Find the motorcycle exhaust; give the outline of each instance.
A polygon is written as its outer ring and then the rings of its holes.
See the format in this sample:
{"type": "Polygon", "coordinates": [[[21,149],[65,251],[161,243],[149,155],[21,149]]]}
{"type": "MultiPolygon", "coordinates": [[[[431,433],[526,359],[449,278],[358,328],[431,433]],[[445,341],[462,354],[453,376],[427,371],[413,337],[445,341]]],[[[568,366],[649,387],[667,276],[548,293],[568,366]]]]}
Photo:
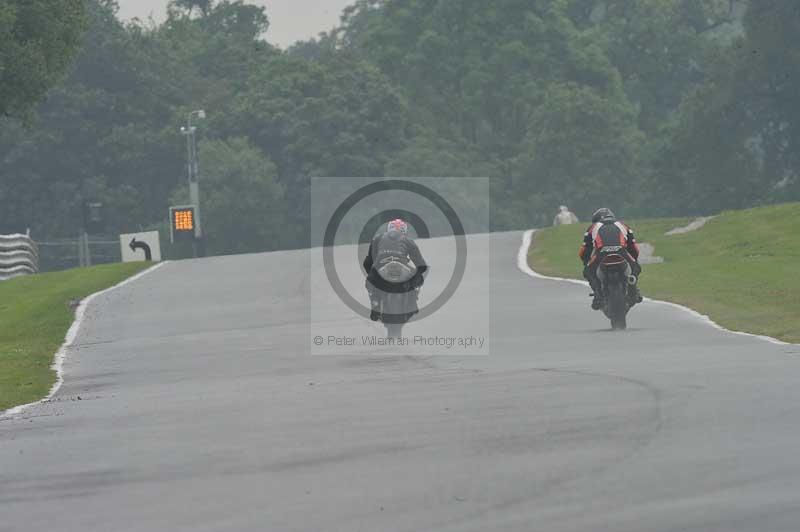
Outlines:
{"type": "Polygon", "coordinates": [[[637,284],[638,280],[636,276],[631,275],[631,276],[628,277],[628,284],[632,286],[634,286],[637,284]]]}

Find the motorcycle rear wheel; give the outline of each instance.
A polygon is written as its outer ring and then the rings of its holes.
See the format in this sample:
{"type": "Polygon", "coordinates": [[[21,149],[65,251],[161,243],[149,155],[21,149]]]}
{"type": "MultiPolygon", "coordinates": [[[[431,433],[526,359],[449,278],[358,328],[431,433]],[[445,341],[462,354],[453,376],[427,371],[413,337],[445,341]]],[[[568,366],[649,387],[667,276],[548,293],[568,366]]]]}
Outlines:
{"type": "Polygon", "coordinates": [[[387,331],[387,338],[400,338],[402,335],[402,331],[403,323],[387,323],[385,324],[387,331]]]}
{"type": "Polygon", "coordinates": [[[608,309],[607,314],[610,318],[612,330],[626,330],[627,326],[626,316],[628,309],[624,285],[619,285],[615,284],[608,287],[607,301],[608,309]]]}

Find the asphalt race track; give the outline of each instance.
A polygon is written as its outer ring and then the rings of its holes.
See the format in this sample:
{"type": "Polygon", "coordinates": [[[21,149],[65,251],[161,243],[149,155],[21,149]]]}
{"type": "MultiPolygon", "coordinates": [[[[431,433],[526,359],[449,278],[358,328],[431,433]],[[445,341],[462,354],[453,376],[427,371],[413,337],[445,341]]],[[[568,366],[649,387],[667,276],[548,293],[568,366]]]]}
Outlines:
{"type": "MultiPolygon", "coordinates": [[[[627,333],[609,333],[607,320],[591,311],[585,287],[527,277],[515,265],[521,234],[470,237],[470,251],[491,257],[491,281],[479,283],[467,277],[455,302],[435,316],[442,323],[476,325],[475,312],[491,291],[491,331],[489,356],[426,356],[424,351],[354,348],[352,356],[311,356],[311,335],[348,327],[380,333],[382,328],[355,316],[322,308],[310,324],[308,250],[170,263],[139,280],[95,300],[64,368],[65,383],[52,402],[28,408],[21,416],[0,420],[0,529],[4,531],[342,531],[447,531],[640,532],[644,531],[795,532],[800,529],[800,347],[779,345],[714,329],[679,309],[648,302],[632,311],[627,333]]],[[[432,264],[445,261],[440,247],[424,240],[420,246],[432,264]]]]}

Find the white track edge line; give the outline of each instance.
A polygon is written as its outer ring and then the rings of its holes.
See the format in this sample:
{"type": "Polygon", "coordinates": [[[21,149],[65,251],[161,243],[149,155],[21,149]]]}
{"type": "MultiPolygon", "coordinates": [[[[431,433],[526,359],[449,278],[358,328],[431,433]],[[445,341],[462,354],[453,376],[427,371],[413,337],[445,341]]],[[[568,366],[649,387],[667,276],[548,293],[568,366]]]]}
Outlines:
{"type": "MultiPolygon", "coordinates": [[[[796,345],[772,337],[727,329],[715,322],[708,316],[700,313],[688,307],[676,303],[648,298],[644,298],[646,302],[669,306],[686,312],[704,323],[722,331],[733,334],[750,337],[769,342],[773,344],[785,346],[796,345]]],[[[543,275],[534,271],[530,266],[527,259],[533,236],[537,230],[533,229],[524,232],[521,246],[519,250],[517,260],[519,269],[524,273],[534,278],[548,280],[566,282],[587,286],[587,282],[574,279],[570,279],[543,275]]]]}
{"type": "Polygon", "coordinates": [[[64,342],[55,354],[51,368],[56,371],[57,378],[46,397],[34,402],[14,407],[0,413],[0,419],[21,414],[24,410],[33,406],[47,402],[55,395],[63,384],[63,367],[67,352],[73,345],[83,323],[87,307],[94,299],[131,283],[153,272],[170,261],[163,261],[133,276],[128,278],[113,286],[90,295],[82,300],[75,312],[75,318],[66,335],[64,342]]]}

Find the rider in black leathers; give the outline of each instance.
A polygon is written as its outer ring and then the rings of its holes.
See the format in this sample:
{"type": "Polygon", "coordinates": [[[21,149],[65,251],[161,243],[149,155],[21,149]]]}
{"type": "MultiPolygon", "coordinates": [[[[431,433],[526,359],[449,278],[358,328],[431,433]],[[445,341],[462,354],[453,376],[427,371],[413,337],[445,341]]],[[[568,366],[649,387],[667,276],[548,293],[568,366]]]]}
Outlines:
{"type": "Polygon", "coordinates": [[[369,295],[372,308],[370,318],[374,321],[380,320],[380,312],[376,309],[380,308],[380,291],[396,291],[407,292],[414,291],[415,299],[415,310],[412,314],[418,312],[416,305],[416,297],[418,290],[424,283],[424,277],[428,267],[417,245],[408,235],[408,224],[399,218],[388,223],[386,232],[375,237],[372,241],[366,257],[363,262],[363,267],[367,273],[366,286],[369,295]],[[388,261],[399,262],[407,266],[412,262],[417,269],[412,278],[398,286],[387,286],[387,281],[382,278],[377,270],[388,261]]]}

